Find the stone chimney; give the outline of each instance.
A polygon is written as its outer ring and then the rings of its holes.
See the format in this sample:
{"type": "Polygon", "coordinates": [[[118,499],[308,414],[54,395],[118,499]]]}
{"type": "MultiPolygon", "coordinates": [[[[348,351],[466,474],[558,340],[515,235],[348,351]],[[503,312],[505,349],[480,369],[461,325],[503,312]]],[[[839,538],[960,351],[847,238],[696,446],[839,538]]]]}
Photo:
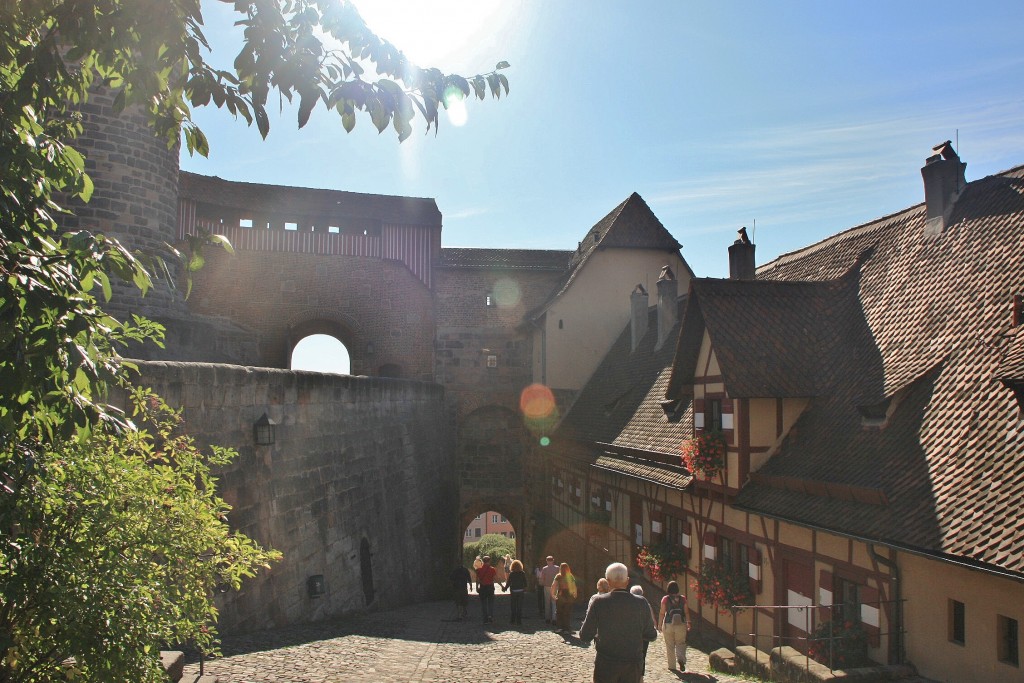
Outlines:
{"type": "Polygon", "coordinates": [[[748,238],[745,226],[739,230],[737,239],[729,248],[729,265],[730,279],[745,280],[753,280],[755,276],[755,246],[748,238]]]}
{"type": "Polygon", "coordinates": [[[941,234],[947,226],[955,203],[966,184],[965,177],[966,164],[961,161],[949,140],[933,147],[934,154],[927,159],[921,171],[924,183],[926,211],[925,236],[941,234]]]}
{"type": "Polygon", "coordinates": [[[667,265],[662,268],[657,284],[657,315],[658,337],[655,349],[660,349],[677,321],[678,282],[670,267],[667,265]]]}
{"type": "Polygon", "coordinates": [[[631,308],[631,351],[635,351],[640,341],[646,333],[648,328],[648,306],[649,296],[642,284],[638,284],[633,291],[630,298],[631,308]]]}

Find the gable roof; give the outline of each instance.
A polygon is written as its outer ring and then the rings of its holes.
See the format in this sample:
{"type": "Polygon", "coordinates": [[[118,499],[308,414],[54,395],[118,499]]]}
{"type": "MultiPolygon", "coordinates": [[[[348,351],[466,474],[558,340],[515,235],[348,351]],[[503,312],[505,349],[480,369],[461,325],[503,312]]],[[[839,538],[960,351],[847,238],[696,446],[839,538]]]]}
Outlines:
{"type": "Polygon", "coordinates": [[[678,253],[682,245],[671,235],[638,193],[634,192],[591,228],[580,242],[576,250],[572,252],[565,275],[545,302],[527,315],[528,319],[536,318],[570,287],[576,276],[595,252],[607,248],[650,249],[678,253]]]}
{"type": "Polygon", "coordinates": [[[858,274],[855,269],[839,279],[822,281],[771,282],[715,279],[692,280],[688,306],[684,316],[685,335],[680,336],[670,395],[677,395],[681,387],[692,383],[703,338],[703,330],[707,331],[718,361],[726,391],[734,398],[771,397],[777,398],[817,396],[829,391],[839,367],[865,343],[864,317],[857,299],[858,274]]]}
{"type": "Polygon", "coordinates": [[[859,268],[856,295],[874,353],[842,357],[829,391],[815,396],[774,455],[740,492],[735,505],[751,511],[912,549],[1024,577],[1024,513],[1018,503],[1024,494],[1024,435],[1017,398],[999,376],[1020,371],[1021,330],[1011,327],[1012,292],[1024,291],[1024,171],[1023,167],[967,184],[955,206],[947,227],[939,234],[924,236],[925,208],[920,205],[835,236],[761,267],[752,286],[777,287],[780,281],[829,281],[850,270],[866,249],[871,249],[859,268]],[[866,427],[859,409],[864,399],[866,381],[885,412],[884,427],[866,427]],[[848,491],[875,491],[877,496],[832,495],[844,489],[848,491]]]}

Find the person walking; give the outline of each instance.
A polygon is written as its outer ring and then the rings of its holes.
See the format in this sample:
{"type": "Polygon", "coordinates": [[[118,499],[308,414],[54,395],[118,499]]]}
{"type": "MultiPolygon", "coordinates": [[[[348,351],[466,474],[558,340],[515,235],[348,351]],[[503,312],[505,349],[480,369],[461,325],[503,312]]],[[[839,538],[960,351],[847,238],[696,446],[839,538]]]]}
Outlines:
{"type": "Polygon", "coordinates": [[[522,625],[522,618],[523,604],[527,586],[527,577],[522,564],[519,560],[512,560],[510,566],[507,582],[501,587],[510,593],[511,616],[510,623],[514,625],[522,625]]]}
{"type": "Polygon", "coordinates": [[[545,615],[545,598],[546,588],[542,581],[541,574],[542,564],[538,561],[535,565],[533,572],[537,604],[538,616],[543,618],[545,615]]]}
{"type": "Polygon", "coordinates": [[[452,585],[454,601],[456,609],[456,619],[462,621],[468,616],[468,595],[472,580],[469,570],[461,562],[457,567],[452,570],[449,577],[452,585]]]}
{"type": "Polygon", "coordinates": [[[587,613],[579,633],[580,640],[588,644],[596,639],[597,654],[595,659],[593,683],[640,683],[642,677],[643,655],[643,643],[656,640],[657,633],[650,606],[645,599],[631,594],[628,589],[629,581],[628,567],[621,563],[613,563],[606,568],[605,576],[612,588],[611,592],[596,596],[587,613]]]}
{"type": "Polygon", "coordinates": [[[596,583],[596,593],[591,596],[589,600],[587,610],[589,611],[590,607],[597,596],[611,591],[610,585],[607,579],[601,576],[596,583]]]}
{"type": "Polygon", "coordinates": [[[551,592],[551,587],[555,577],[559,572],[559,567],[554,564],[554,558],[550,555],[546,557],[546,565],[540,570],[539,575],[540,584],[544,593],[544,612],[546,624],[553,624],[555,620],[555,601],[551,592]]]}
{"type": "MultiPolygon", "coordinates": [[[[643,655],[641,671],[641,683],[642,683],[646,672],[646,659],[650,643],[651,642],[645,640],[643,644],[643,655]]],[[[645,599],[645,603],[647,601],[644,596],[644,592],[642,587],[638,585],[635,585],[630,588],[630,593],[645,599]]],[[[648,606],[651,611],[652,622],[654,619],[653,608],[650,607],[650,603],[648,602],[648,606]]]]}
{"type": "Polygon", "coordinates": [[[685,671],[687,640],[687,635],[691,625],[688,613],[685,597],[679,594],[679,587],[676,581],[670,581],[667,586],[666,593],[661,602],[657,624],[663,635],[665,643],[667,660],[669,670],[676,671],[678,666],[678,671],[685,671]]]}
{"type": "Polygon", "coordinates": [[[490,623],[493,621],[495,569],[491,565],[491,558],[488,556],[484,556],[480,567],[477,571],[477,592],[480,598],[483,623],[490,623]]]}
{"type": "Polygon", "coordinates": [[[556,607],[556,630],[561,633],[571,633],[571,618],[573,604],[577,596],[577,587],[575,579],[568,564],[563,562],[559,567],[559,571],[552,583],[551,591],[556,607]]]}

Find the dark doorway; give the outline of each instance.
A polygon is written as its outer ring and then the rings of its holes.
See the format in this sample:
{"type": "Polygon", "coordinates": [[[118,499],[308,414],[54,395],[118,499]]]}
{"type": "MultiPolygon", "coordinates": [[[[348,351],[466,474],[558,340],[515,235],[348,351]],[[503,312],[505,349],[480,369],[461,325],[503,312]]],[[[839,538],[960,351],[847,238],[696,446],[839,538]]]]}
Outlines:
{"type": "Polygon", "coordinates": [[[372,603],[375,595],[372,568],[372,555],[370,549],[370,545],[367,539],[363,538],[361,542],[360,549],[361,578],[365,601],[366,606],[372,603]]]}

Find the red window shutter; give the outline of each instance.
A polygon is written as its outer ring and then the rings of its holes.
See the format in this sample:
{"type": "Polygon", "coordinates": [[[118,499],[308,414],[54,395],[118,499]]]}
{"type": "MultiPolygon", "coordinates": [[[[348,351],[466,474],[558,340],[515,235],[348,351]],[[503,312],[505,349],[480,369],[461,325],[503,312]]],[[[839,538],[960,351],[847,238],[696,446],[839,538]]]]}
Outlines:
{"type": "Polygon", "coordinates": [[[872,647],[878,647],[880,640],[881,615],[880,594],[877,589],[866,586],[860,586],[861,607],[861,623],[872,647]]]}
{"type": "Polygon", "coordinates": [[[832,572],[822,569],[819,574],[818,591],[818,602],[820,606],[819,613],[819,623],[826,623],[832,619],[833,610],[830,608],[834,603],[833,589],[834,591],[833,577],[832,572]]]}

